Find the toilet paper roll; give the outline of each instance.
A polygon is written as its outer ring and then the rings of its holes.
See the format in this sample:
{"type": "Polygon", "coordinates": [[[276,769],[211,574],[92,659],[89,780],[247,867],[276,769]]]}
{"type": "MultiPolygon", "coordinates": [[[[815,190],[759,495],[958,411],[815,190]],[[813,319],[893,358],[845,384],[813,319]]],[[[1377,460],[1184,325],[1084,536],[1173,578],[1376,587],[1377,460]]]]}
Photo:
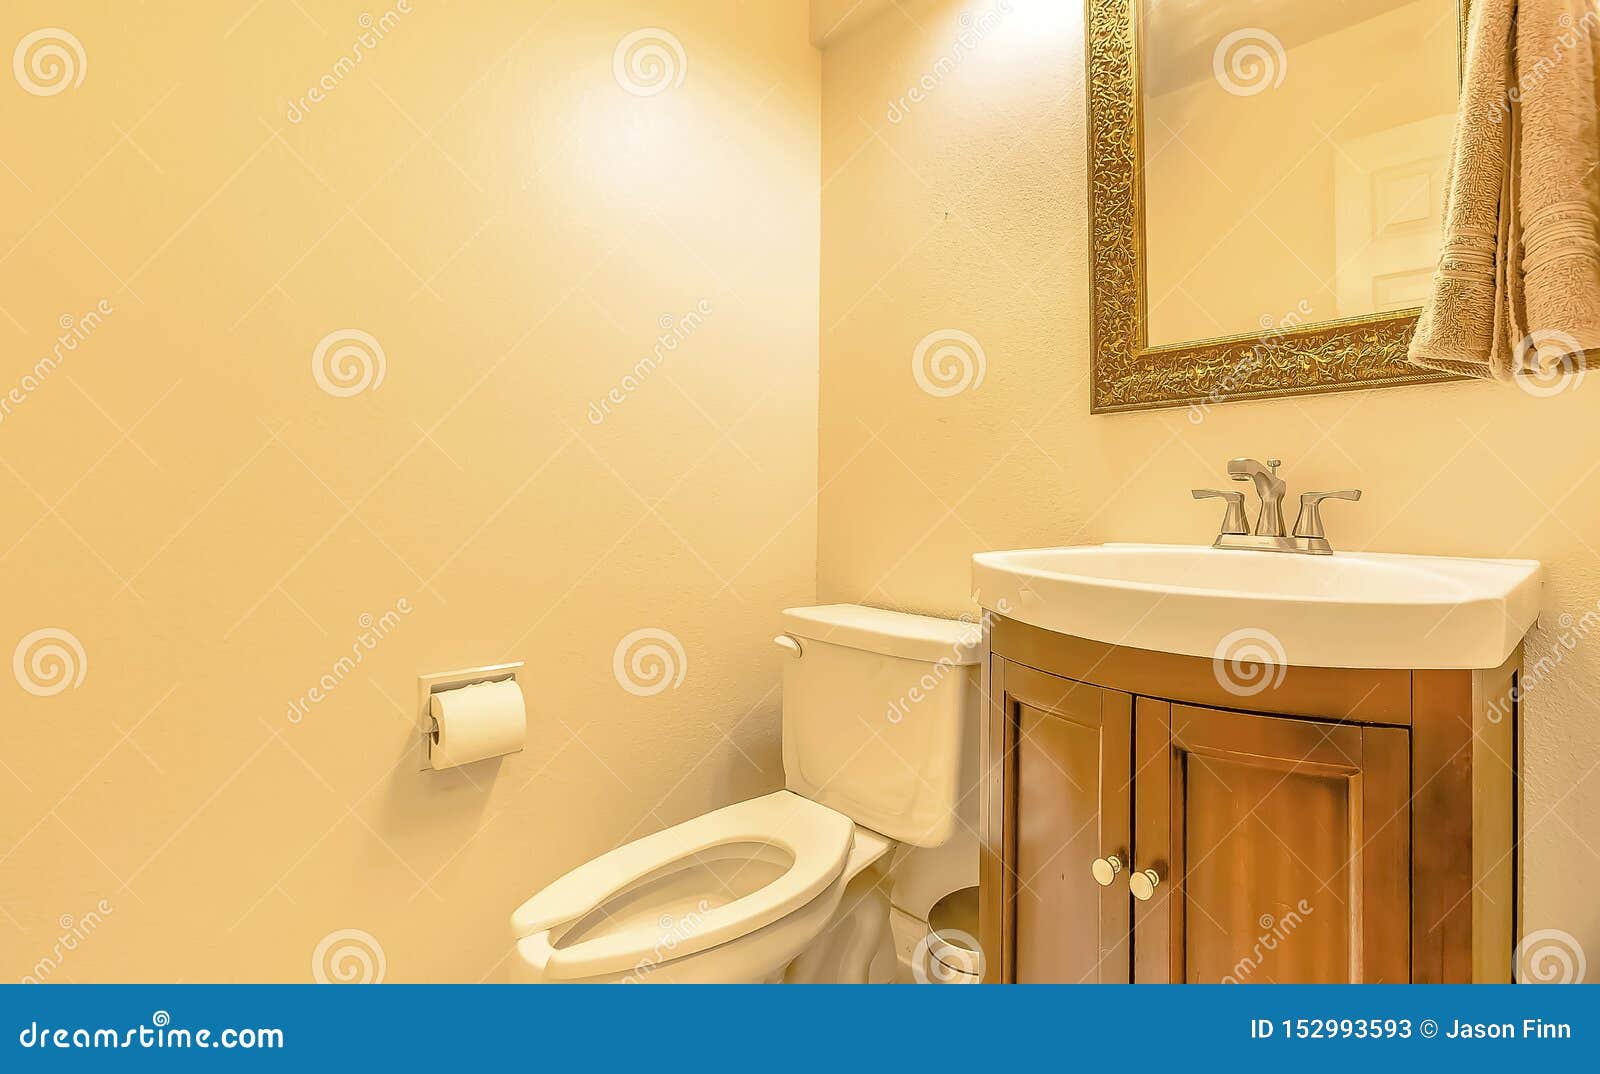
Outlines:
{"type": "Polygon", "coordinates": [[[435,769],[446,769],[521,750],[525,744],[526,718],[524,699],[519,685],[513,680],[477,684],[433,694],[430,709],[437,726],[437,736],[430,750],[431,766],[435,769]]]}

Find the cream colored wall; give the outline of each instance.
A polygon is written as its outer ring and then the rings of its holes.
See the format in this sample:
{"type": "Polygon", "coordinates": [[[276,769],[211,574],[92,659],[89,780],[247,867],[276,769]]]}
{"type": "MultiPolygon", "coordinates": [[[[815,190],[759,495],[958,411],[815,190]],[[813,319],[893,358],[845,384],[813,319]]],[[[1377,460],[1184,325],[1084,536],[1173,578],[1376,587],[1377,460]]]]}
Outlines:
{"type": "Polygon", "coordinates": [[[820,47],[872,19],[890,4],[892,0],[810,0],[810,35],[813,44],[820,47]]]}
{"type": "Polygon", "coordinates": [[[971,612],[968,557],[977,550],[1115,540],[1208,542],[1220,521],[1217,508],[1190,500],[1189,488],[1220,486],[1224,461],[1234,455],[1281,456],[1292,491],[1360,485],[1367,496],[1326,516],[1332,540],[1344,549],[1538,558],[1547,565],[1542,624],[1530,641],[1529,660],[1561,660],[1526,698],[1524,788],[1526,926],[1563,929],[1599,954],[1600,818],[1600,635],[1583,624],[1600,599],[1600,435],[1594,384],[1547,400],[1487,384],[1463,384],[1218,406],[1194,425],[1185,411],[1089,416],[1082,5],[1022,0],[970,49],[958,50],[959,34],[992,8],[981,0],[908,0],[830,47],[824,56],[820,599],[862,601],[935,614],[971,612]],[[950,396],[928,394],[913,377],[913,353],[924,337],[950,328],[970,333],[982,348],[982,383],[950,396]],[[934,69],[945,73],[897,123],[889,104],[934,69]]]}
{"type": "Polygon", "coordinates": [[[776,610],[814,599],[819,69],[803,0],[433,3],[103,3],[13,0],[0,18],[5,55],[36,28],[69,29],[83,49],[82,85],[36,97],[7,74],[0,85],[0,396],[0,645],[58,627],[82,643],[84,679],[49,697],[46,669],[4,675],[5,747],[0,752],[0,979],[76,980],[309,980],[318,941],[343,928],[375,937],[390,981],[503,978],[510,911],[547,880],[622,840],[779,784],[776,610]],[[416,675],[511,658],[528,661],[529,738],[524,753],[450,774],[416,771],[416,675]],[[630,695],[612,674],[618,640],[646,626],[673,633],[687,660],[681,685],[653,696],[630,695]],[[645,27],[666,27],[683,52],[683,78],[652,97],[625,93],[612,68],[618,41],[645,27]],[[318,341],[343,328],[368,332],[383,349],[383,382],[346,398],[321,389],[312,369],[318,341]],[[654,347],[667,317],[691,326],[658,367],[625,392],[624,378],[654,347]],[[34,378],[67,318],[104,303],[85,339],[34,378]],[[397,12],[354,69],[334,68],[384,11],[397,12]],[[623,400],[596,424],[590,407],[614,388],[623,400]],[[323,100],[289,106],[326,75],[323,100]],[[325,675],[333,688],[289,718],[325,675]]]}

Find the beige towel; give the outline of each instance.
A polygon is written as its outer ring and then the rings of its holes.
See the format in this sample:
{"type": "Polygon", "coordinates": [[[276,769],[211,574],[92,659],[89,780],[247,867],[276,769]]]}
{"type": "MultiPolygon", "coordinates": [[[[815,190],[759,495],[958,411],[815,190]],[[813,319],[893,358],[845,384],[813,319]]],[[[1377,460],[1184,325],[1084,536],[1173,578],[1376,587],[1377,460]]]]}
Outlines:
{"type": "Polygon", "coordinates": [[[1509,381],[1519,373],[1551,374],[1581,369],[1585,351],[1600,357],[1600,102],[1596,82],[1600,13],[1590,0],[1473,0],[1440,263],[1408,355],[1414,364],[1449,372],[1509,381]]]}

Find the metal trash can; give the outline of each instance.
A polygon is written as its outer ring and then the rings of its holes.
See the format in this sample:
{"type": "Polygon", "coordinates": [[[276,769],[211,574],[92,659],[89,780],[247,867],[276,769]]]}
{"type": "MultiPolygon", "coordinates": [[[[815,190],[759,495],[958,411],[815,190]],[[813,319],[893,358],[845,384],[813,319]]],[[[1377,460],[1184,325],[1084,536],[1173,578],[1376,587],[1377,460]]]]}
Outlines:
{"type": "Polygon", "coordinates": [[[982,982],[984,956],[977,938],[979,915],[979,887],[973,886],[955,891],[938,900],[928,912],[929,933],[920,945],[919,957],[913,958],[913,971],[919,983],[948,984],[973,984],[982,982]]]}

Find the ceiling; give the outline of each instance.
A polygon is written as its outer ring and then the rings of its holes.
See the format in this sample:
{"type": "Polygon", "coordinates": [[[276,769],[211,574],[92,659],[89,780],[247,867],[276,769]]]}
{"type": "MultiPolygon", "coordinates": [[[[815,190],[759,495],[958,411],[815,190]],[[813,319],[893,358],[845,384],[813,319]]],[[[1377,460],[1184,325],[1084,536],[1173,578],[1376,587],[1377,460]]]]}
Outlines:
{"type": "Polygon", "coordinates": [[[1341,30],[1366,20],[1419,2],[1440,7],[1442,18],[1455,8],[1455,0],[1214,0],[1141,0],[1141,43],[1144,61],[1143,79],[1147,94],[1156,95],[1213,76],[1213,54],[1223,38],[1240,29],[1261,28],[1277,39],[1286,50],[1341,30]]]}

